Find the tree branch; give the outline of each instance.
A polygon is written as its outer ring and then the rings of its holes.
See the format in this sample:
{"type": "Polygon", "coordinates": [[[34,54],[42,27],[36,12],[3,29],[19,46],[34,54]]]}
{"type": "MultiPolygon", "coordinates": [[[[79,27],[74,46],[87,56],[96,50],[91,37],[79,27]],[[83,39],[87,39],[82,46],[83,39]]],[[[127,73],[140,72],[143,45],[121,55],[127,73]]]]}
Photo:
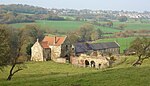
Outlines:
{"type": "Polygon", "coordinates": [[[17,70],[13,72],[13,75],[18,72],[24,69],[17,69],[17,70]]]}

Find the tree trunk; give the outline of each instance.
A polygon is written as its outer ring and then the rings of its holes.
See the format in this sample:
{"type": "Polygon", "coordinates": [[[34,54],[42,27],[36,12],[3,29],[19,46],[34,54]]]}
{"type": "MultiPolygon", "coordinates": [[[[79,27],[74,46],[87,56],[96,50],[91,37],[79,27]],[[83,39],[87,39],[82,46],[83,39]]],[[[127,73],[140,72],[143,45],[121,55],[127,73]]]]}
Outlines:
{"type": "Polygon", "coordinates": [[[133,64],[133,66],[141,65],[144,59],[141,58],[142,55],[139,55],[138,60],[136,60],[133,64]]]}
{"type": "Polygon", "coordinates": [[[10,81],[13,75],[11,74],[10,74],[7,79],[8,80],[10,81]]]}
{"type": "Polygon", "coordinates": [[[13,75],[13,70],[16,65],[17,64],[13,64],[8,77],[7,80],[11,80],[11,79],[13,75]]]}

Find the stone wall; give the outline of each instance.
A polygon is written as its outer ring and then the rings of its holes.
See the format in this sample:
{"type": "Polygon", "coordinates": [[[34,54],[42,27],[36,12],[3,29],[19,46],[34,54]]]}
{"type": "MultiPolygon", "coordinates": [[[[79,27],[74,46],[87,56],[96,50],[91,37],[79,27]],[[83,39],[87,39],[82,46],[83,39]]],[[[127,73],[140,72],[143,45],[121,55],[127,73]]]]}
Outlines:
{"type": "Polygon", "coordinates": [[[43,49],[38,41],[31,47],[31,61],[43,61],[43,49]]]}
{"type": "Polygon", "coordinates": [[[60,63],[66,63],[66,59],[64,58],[57,58],[55,61],[55,62],[60,63]]]}
{"type": "Polygon", "coordinates": [[[51,50],[51,59],[54,60],[55,60],[60,57],[61,53],[61,46],[50,46],[51,50]]]}
{"type": "Polygon", "coordinates": [[[78,57],[71,57],[71,64],[80,66],[84,67],[88,67],[101,68],[105,68],[109,67],[109,61],[106,59],[107,58],[100,55],[96,56],[91,56],[84,54],[82,54],[78,57]]]}

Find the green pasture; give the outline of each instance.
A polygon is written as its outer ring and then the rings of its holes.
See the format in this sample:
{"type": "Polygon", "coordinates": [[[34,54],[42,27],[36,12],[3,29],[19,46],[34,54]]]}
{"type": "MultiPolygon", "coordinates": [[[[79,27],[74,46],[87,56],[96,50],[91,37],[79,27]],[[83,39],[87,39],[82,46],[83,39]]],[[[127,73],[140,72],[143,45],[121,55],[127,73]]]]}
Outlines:
{"type": "MultiPolygon", "coordinates": [[[[6,79],[8,75],[10,67],[5,68],[3,72],[0,72],[0,86],[149,86],[150,84],[149,79],[150,81],[150,72],[149,74],[150,68],[150,60],[145,60],[143,64],[141,66],[133,67],[131,66],[134,61],[135,61],[136,57],[128,57],[126,61],[123,63],[113,67],[114,68],[101,69],[97,69],[99,70],[92,68],[85,68],[74,66],[70,64],[61,64],[50,61],[44,62],[29,62],[25,63],[26,68],[23,70],[15,74],[11,81],[6,81],[6,79]]],[[[124,57],[125,56],[120,57],[123,59],[124,57]]]]}
{"type": "MultiPolygon", "coordinates": [[[[31,23],[21,23],[11,24],[13,27],[18,28],[22,27],[29,24],[36,24],[40,26],[41,28],[46,29],[56,30],[64,32],[69,31],[74,31],[80,28],[80,26],[88,22],[74,21],[54,21],[40,20],[35,21],[37,22],[31,23]]],[[[122,30],[118,30],[106,27],[99,26],[95,26],[95,28],[101,29],[102,31],[106,33],[106,32],[111,33],[118,32],[122,30]]]]}
{"type": "Polygon", "coordinates": [[[125,24],[127,26],[123,29],[128,30],[150,30],[150,23],[144,23],[136,22],[132,22],[128,21],[130,22],[113,22],[115,28],[116,27],[120,25],[118,24],[125,24]]]}
{"type": "MultiPolygon", "coordinates": [[[[54,21],[40,20],[36,20],[36,22],[30,23],[20,23],[12,24],[10,25],[16,28],[20,28],[28,24],[35,24],[41,27],[41,29],[45,29],[56,30],[62,32],[74,31],[80,28],[80,26],[88,22],[82,21],[54,21]]],[[[120,22],[117,21],[113,22],[113,27],[117,27],[121,24],[125,24],[127,26],[123,29],[128,30],[150,30],[150,24],[148,23],[132,22],[120,22]]],[[[95,26],[95,28],[101,29],[104,33],[113,33],[122,31],[123,30],[119,30],[112,28],[99,26],[95,26]]],[[[107,23],[105,22],[99,22],[102,23],[107,23]]]]}
{"type": "Polygon", "coordinates": [[[111,33],[120,32],[121,30],[114,29],[112,28],[99,26],[95,26],[95,28],[101,29],[104,33],[111,33]]]}
{"type": "Polygon", "coordinates": [[[86,22],[74,21],[52,21],[40,20],[35,21],[37,22],[31,23],[21,23],[11,24],[13,27],[18,28],[25,26],[27,24],[36,24],[42,28],[43,29],[48,29],[62,31],[63,32],[76,30],[80,28],[80,26],[84,24],[86,22]]]}

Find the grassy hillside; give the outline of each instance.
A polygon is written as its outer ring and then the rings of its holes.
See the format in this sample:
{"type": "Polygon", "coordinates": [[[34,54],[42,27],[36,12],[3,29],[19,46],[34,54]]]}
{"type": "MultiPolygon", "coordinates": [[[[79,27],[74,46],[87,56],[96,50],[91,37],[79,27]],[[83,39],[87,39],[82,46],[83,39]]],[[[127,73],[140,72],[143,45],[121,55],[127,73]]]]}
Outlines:
{"type": "MultiPolygon", "coordinates": [[[[39,20],[35,21],[37,22],[31,23],[21,23],[11,24],[13,27],[18,28],[22,27],[27,24],[35,24],[39,25],[42,29],[46,28],[54,30],[58,30],[63,32],[76,30],[80,28],[79,27],[85,23],[87,22],[77,21],[55,21],[39,20]]],[[[125,30],[150,30],[150,24],[148,23],[132,22],[116,22],[118,21],[112,23],[115,24],[112,26],[117,27],[120,25],[118,24],[124,24],[126,25],[125,30]]],[[[121,30],[114,29],[112,28],[99,26],[95,26],[95,28],[99,28],[100,29],[104,32],[107,33],[105,32],[110,32],[114,33],[116,32],[120,32],[121,30]]],[[[105,22],[99,22],[102,23],[107,23],[105,22]]]]}
{"type": "Polygon", "coordinates": [[[35,21],[37,22],[31,23],[21,23],[11,24],[13,27],[18,28],[22,27],[27,24],[35,24],[39,25],[42,29],[46,28],[50,29],[57,30],[65,32],[66,31],[70,31],[80,29],[78,28],[86,22],[74,21],[53,21],[39,20],[35,21]]]}
{"type": "Polygon", "coordinates": [[[144,23],[136,22],[132,22],[128,21],[130,22],[113,22],[114,26],[116,26],[116,27],[120,24],[125,24],[126,25],[125,30],[150,30],[150,23],[144,23]]]}
{"type": "Polygon", "coordinates": [[[101,39],[96,41],[97,43],[104,42],[114,42],[115,41],[119,43],[120,47],[121,54],[122,53],[124,52],[122,51],[129,47],[131,42],[136,38],[134,37],[128,37],[126,38],[115,38],[101,39]]]}
{"type": "Polygon", "coordinates": [[[149,74],[150,66],[150,60],[146,60],[142,66],[136,67],[131,67],[131,65],[135,59],[135,57],[129,57],[126,62],[113,68],[103,69],[98,70],[89,68],[81,68],[68,64],[60,64],[49,61],[47,62],[30,62],[26,63],[27,68],[22,71],[18,72],[11,81],[6,81],[6,77],[8,74],[8,68],[6,68],[4,72],[0,72],[0,86],[44,86],[149,86],[150,82],[149,83],[150,77],[150,72],[149,74]]]}
{"type": "MultiPolygon", "coordinates": [[[[76,30],[80,28],[80,26],[84,24],[85,23],[87,22],[75,21],[54,21],[40,20],[35,21],[37,22],[31,23],[21,23],[11,24],[13,27],[18,28],[22,27],[27,24],[35,24],[39,25],[42,29],[46,28],[54,30],[58,30],[63,32],[76,30]]],[[[114,32],[112,33],[117,32],[121,31],[119,30],[118,30],[106,27],[99,26],[95,26],[95,28],[99,28],[100,29],[104,32],[114,32]]]]}

